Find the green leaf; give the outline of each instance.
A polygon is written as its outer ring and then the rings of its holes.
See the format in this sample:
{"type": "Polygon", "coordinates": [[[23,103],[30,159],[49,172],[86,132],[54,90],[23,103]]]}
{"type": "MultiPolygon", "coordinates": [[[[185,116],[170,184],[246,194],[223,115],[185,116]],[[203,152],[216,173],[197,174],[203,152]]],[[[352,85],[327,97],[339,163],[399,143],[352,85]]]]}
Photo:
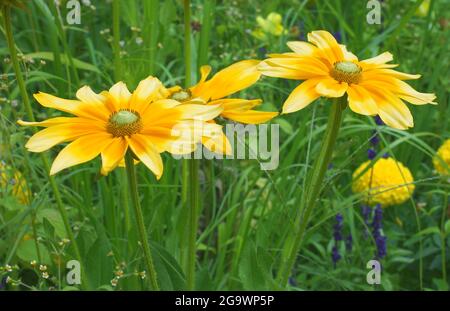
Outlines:
{"type": "Polygon", "coordinates": [[[445,230],[445,234],[446,236],[450,234],[450,220],[447,220],[444,226],[445,230]]]}
{"type": "Polygon", "coordinates": [[[47,249],[43,244],[39,244],[39,249],[41,258],[40,262],[37,253],[35,241],[33,238],[29,240],[22,240],[19,245],[16,252],[17,257],[22,260],[26,262],[31,262],[29,261],[35,260],[41,264],[51,264],[51,259],[49,253],[47,249]]]}
{"type": "Polygon", "coordinates": [[[65,227],[62,219],[58,211],[48,208],[38,210],[36,217],[39,222],[43,223],[45,231],[52,237],[55,233],[59,238],[67,238],[65,227]],[[53,229],[48,228],[50,224],[53,229]],[[45,222],[48,221],[48,223],[45,222]],[[53,231],[54,228],[54,232],[53,231]]]}
{"type": "MultiPolygon", "coordinates": [[[[153,242],[150,245],[153,257],[154,257],[154,263],[157,274],[159,284],[162,290],[180,290],[185,288],[185,277],[181,268],[175,258],[161,246],[153,242]]],[[[147,278],[148,276],[148,270],[147,272],[147,278]]]]}
{"type": "MultiPolygon", "coordinates": [[[[73,58],[74,66],[78,69],[89,71],[92,71],[100,74],[101,73],[99,69],[95,66],[77,59],[73,58]]],[[[36,52],[34,53],[30,53],[25,55],[25,57],[36,59],[43,59],[47,60],[52,61],[54,60],[54,56],[52,52],[36,52]]],[[[66,54],[61,54],[61,60],[62,64],[69,65],[70,65],[68,58],[66,54]]]]}
{"type": "Polygon", "coordinates": [[[111,247],[109,241],[105,239],[100,237],[95,242],[90,248],[87,255],[86,266],[86,275],[89,279],[89,284],[95,289],[97,289],[104,285],[108,285],[114,276],[113,263],[113,258],[107,254],[111,252],[111,247]]]}

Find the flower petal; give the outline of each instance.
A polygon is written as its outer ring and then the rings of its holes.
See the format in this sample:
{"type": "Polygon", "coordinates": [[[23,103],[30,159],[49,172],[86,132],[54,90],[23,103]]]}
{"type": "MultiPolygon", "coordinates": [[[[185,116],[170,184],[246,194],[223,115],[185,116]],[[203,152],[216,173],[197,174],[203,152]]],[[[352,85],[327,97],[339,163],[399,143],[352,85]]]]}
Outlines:
{"type": "Polygon", "coordinates": [[[72,142],[68,145],[58,154],[53,163],[50,171],[50,175],[53,175],[66,168],[89,161],[93,159],[100,154],[107,145],[111,143],[112,135],[108,133],[95,133],[97,134],[87,135],[83,136],[72,142]]]}
{"type": "Polygon", "coordinates": [[[314,43],[320,50],[324,57],[328,60],[331,65],[336,62],[344,60],[344,55],[342,50],[335,38],[327,31],[320,30],[318,31],[313,31],[307,34],[307,38],[308,36],[308,41],[314,43]]]}
{"type": "Polygon", "coordinates": [[[116,137],[112,139],[110,144],[104,148],[104,149],[101,153],[102,162],[101,175],[107,175],[111,171],[118,166],[120,162],[124,159],[128,146],[127,140],[122,137],[116,137]]]}
{"type": "Polygon", "coordinates": [[[141,80],[136,89],[133,93],[129,102],[129,108],[136,111],[140,112],[147,107],[150,102],[156,99],[159,99],[160,95],[160,90],[163,86],[159,79],[154,77],[150,76],[142,81],[141,80]]]}
{"type": "Polygon", "coordinates": [[[229,110],[221,114],[222,117],[238,122],[246,124],[258,124],[266,122],[277,116],[279,112],[271,112],[251,110],[243,111],[233,111],[229,110]]]}
{"type": "Polygon", "coordinates": [[[378,108],[374,100],[371,95],[367,90],[362,87],[355,84],[353,84],[348,87],[347,91],[348,95],[348,101],[350,109],[355,112],[360,114],[369,116],[378,114],[378,108]]]}
{"type": "Polygon", "coordinates": [[[163,164],[162,159],[156,148],[149,137],[139,134],[135,134],[130,137],[126,137],[126,138],[131,149],[134,153],[156,176],[158,180],[161,178],[163,171],[163,164]]]}
{"type": "Polygon", "coordinates": [[[287,46],[293,51],[297,54],[304,56],[314,56],[317,51],[317,47],[309,43],[301,41],[289,41],[291,42],[287,42],[287,46]]]}
{"type": "Polygon", "coordinates": [[[60,143],[74,140],[82,136],[90,134],[101,133],[105,131],[105,130],[98,126],[88,123],[65,123],[63,124],[55,125],[44,129],[38,132],[31,137],[28,141],[25,146],[29,151],[34,152],[43,152],[60,143]]]}
{"type": "Polygon", "coordinates": [[[257,60],[244,60],[231,65],[215,74],[208,83],[208,87],[212,91],[211,100],[222,98],[244,89],[252,85],[260,78],[261,74],[257,69],[257,65],[261,62],[257,60]]]}
{"type": "Polygon", "coordinates": [[[344,82],[339,82],[333,79],[323,79],[317,84],[316,89],[317,93],[318,93],[323,96],[328,97],[340,97],[344,95],[347,90],[348,86],[348,84],[344,82]]]}
{"type": "Polygon", "coordinates": [[[288,98],[283,105],[282,113],[291,113],[299,110],[304,108],[320,96],[315,89],[320,79],[310,79],[305,81],[295,88],[291,93],[288,98]]]}
{"type": "Polygon", "coordinates": [[[207,136],[202,137],[202,144],[209,150],[214,153],[220,154],[231,155],[232,153],[232,147],[226,135],[222,132],[218,135],[211,137],[205,137],[207,136]]]}
{"type": "Polygon", "coordinates": [[[131,94],[128,89],[126,85],[126,84],[121,81],[112,86],[109,90],[109,94],[111,95],[111,100],[115,101],[115,106],[119,108],[120,109],[124,109],[129,107],[129,101],[131,97],[131,94]]]}
{"type": "Polygon", "coordinates": [[[103,109],[97,109],[96,105],[93,105],[76,100],[69,100],[60,98],[46,93],[40,92],[35,94],[34,93],[34,97],[43,107],[51,108],[70,113],[74,115],[91,119],[95,119],[105,121],[107,121],[109,117],[106,107],[103,109]]]}

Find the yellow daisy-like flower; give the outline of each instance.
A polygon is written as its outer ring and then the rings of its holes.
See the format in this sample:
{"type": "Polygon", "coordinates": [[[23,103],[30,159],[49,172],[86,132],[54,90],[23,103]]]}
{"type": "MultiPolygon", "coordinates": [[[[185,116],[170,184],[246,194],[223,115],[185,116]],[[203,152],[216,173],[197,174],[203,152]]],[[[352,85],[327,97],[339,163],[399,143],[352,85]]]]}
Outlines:
{"type": "Polygon", "coordinates": [[[0,187],[5,190],[10,189],[19,202],[23,204],[29,204],[29,195],[27,187],[26,181],[20,172],[8,166],[0,160],[0,187]]]}
{"type": "Polygon", "coordinates": [[[277,37],[287,33],[282,24],[282,17],[279,13],[272,12],[268,14],[267,19],[260,16],[256,17],[256,21],[259,27],[252,32],[252,35],[258,39],[264,41],[268,39],[268,35],[276,36],[277,37]]]}
{"type": "Polygon", "coordinates": [[[45,107],[60,110],[75,115],[75,117],[57,117],[41,122],[31,122],[17,121],[22,125],[41,126],[47,128],[32,136],[25,146],[28,150],[34,152],[43,152],[58,144],[71,141],[58,155],[52,165],[50,173],[52,175],[66,168],[89,161],[101,154],[102,162],[102,174],[106,175],[123,161],[126,152],[129,148],[138,159],[146,165],[159,179],[163,172],[163,165],[160,153],[167,151],[175,153],[189,153],[193,151],[197,142],[201,139],[201,133],[195,134],[194,123],[212,119],[221,113],[222,108],[216,105],[201,105],[191,104],[183,105],[174,99],[166,99],[167,92],[160,81],[154,77],[149,77],[139,83],[135,91],[131,94],[123,82],[119,82],[109,89],[98,94],[92,91],[90,87],[84,86],[75,93],[78,100],[69,100],[60,98],[44,93],[34,94],[35,99],[45,107]]]}
{"type": "Polygon", "coordinates": [[[368,204],[380,204],[384,207],[403,203],[410,198],[415,188],[413,184],[414,180],[410,170],[401,163],[391,158],[381,158],[370,168],[361,175],[362,172],[370,165],[371,161],[365,162],[358,167],[353,174],[353,182],[352,186],[353,192],[364,194],[368,204]]]}
{"type": "Polygon", "coordinates": [[[438,150],[436,155],[433,159],[433,163],[436,170],[439,174],[446,176],[446,175],[450,175],[450,139],[447,139],[438,150]],[[441,161],[445,162],[447,166],[443,163],[441,161]]]}
{"type": "MultiPolygon", "coordinates": [[[[211,79],[207,80],[211,70],[211,66],[203,66],[200,68],[201,78],[197,84],[187,89],[183,89],[177,86],[168,89],[169,94],[169,98],[174,99],[189,104],[195,103],[210,106],[218,106],[223,109],[220,116],[226,119],[246,124],[257,124],[266,122],[278,115],[278,112],[273,112],[257,111],[253,109],[263,102],[259,99],[255,99],[249,100],[237,98],[225,98],[254,84],[260,78],[261,74],[256,68],[260,61],[254,60],[244,60],[231,65],[215,74],[211,79]]],[[[209,150],[220,153],[231,154],[231,145],[222,130],[212,119],[207,126],[216,128],[210,128],[206,131],[217,134],[202,137],[202,142],[209,150]]]]}
{"type": "Polygon", "coordinates": [[[397,65],[388,63],[394,58],[388,51],[373,58],[359,61],[357,57],[348,51],[344,45],[340,45],[328,31],[314,31],[308,34],[309,43],[300,41],[288,42],[288,47],[295,53],[273,54],[258,67],[262,73],[268,76],[299,80],[306,80],[295,88],[283,105],[283,113],[291,113],[304,108],[321,96],[334,98],[343,96],[347,93],[349,108],[357,113],[365,115],[379,115],[386,125],[399,129],[406,129],[413,126],[413,117],[403,100],[416,105],[434,104],[435,95],[428,93],[420,93],[402,80],[418,79],[421,75],[412,75],[393,70],[397,65]]]}

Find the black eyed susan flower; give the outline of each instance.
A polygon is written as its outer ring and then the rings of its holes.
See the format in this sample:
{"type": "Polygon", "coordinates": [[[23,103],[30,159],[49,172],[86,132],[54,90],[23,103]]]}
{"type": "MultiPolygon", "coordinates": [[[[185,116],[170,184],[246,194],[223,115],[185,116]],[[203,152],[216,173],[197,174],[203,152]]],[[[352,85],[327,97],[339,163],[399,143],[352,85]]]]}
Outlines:
{"type": "Polygon", "coordinates": [[[175,150],[187,153],[192,152],[196,144],[201,138],[201,133],[195,136],[190,134],[198,132],[193,129],[195,120],[201,122],[212,119],[218,115],[223,110],[217,105],[204,105],[188,104],[182,105],[178,101],[165,98],[164,89],[160,81],[154,77],[149,77],[139,83],[135,91],[131,94],[123,82],[117,83],[107,91],[98,94],[92,91],[90,87],[85,86],[78,90],[76,94],[77,100],[62,99],[42,92],[34,95],[35,99],[44,107],[55,109],[75,115],[75,117],[58,117],[39,122],[18,121],[22,125],[47,127],[32,136],[25,146],[28,150],[34,152],[43,152],[58,144],[65,142],[70,142],[56,157],[51,168],[50,174],[54,174],[69,167],[89,161],[100,155],[102,159],[102,174],[106,175],[122,162],[128,149],[160,179],[163,172],[162,152],[175,150]],[[189,135],[183,134],[189,131],[189,135]]]}
{"type": "Polygon", "coordinates": [[[262,62],[259,68],[264,75],[305,81],[293,90],[283,106],[283,113],[291,113],[304,108],[321,96],[332,98],[342,97],[347,94],[349,108],[357,113],[365,115],[379,115],[388,126],[399,129],[405,129],[413,127],[413,118],[408,108],[403,101],[417,105],[434,104],[435,95],[428,93],[420,93],[407,84],[403,80],[418,79],[421,75],[412,75],[393,70],[397,65],[388,63],[393,60],[392,54],[388,52],[383,53],[375,57],[361,61],[344,46],[339,44],[328,31],[312,31],[308,36],[309,43],[300,41],[288,42],[288,47],[294,52],[281,54],[271,54],[269,58],[262,62]]]}

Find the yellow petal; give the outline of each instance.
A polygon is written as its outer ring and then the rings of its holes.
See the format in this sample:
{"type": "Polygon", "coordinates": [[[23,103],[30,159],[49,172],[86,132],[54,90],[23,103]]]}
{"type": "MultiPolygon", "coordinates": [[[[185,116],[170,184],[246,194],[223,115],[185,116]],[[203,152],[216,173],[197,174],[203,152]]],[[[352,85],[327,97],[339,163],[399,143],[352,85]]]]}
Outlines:
{"type": "Polygon", "coordinates": [[[124,83],[120,81],[112,86],[109,90],[109,94],[111,95],[111,99],[115,101],[115,106],[119,108],[120,109],[125,109],[129,107],[129,101],[131,97],[131,94],[128,89],[125,83],[124,83]]]}
{"type": "Polygon", "coordinates": [[[345,61],[357,62],[358,60],[357,56],[352,53],[348,51],[345,45],[339,44],[341,45],[339,45],[342,51],[344,58],[345,61]]]}
{"type": "Polygon", "coordinates": [[[300,41],[289,41],[291,42],[287,42],[287,46],[293,51],[298,54],[304,56],[314,56],[317,51],[317,47],[309,43],[300,41]]]}
{"type": "Polygon", "coordinates": [[[131,149],[134,153],[155,175],[158,180],[161,178],[163,171],[163,163],[160,155],[156,149],[150,138],[144,135],[139,134],[135,134],[130,137],[126,137],[126,138],[131,149]]]}
{"type": "Polygon", "coordinates": [[[317,84],[316,89],[317,93],[318,93],[323,96],[328,97],[340,97],[344,95],[347,90],[348,86],[348,84],[344,82],[339,82],[333,79],[323,79],[317,84]]]}
{"type": "Polygon", "coordinates": [[[109,110],[107,105],[106,104],[107,98],[102,93],[100,94],[95,93],[89,86],[84,86],[78,90],[76,94],[76,97],[81,101],[87,104],[91,105],[97,110],[102,110],[102,112],[106,115],[110,115],[113,111],[109,110]]]}
{"type": "Polygon", "coordinates": [[[115,137],[108,146],[104,148],[104,149],[101,153],[102,162],[101,175],[107,175],[111,171],[118,166],[121,161],[123,160],[128,147],[128,144],[125,138],[121,137],[115,137]]]}
{"type": "Polygon", "coordinates": [[[276,66],[275,67],[273,63],[271,64],[265,61],[264,61],[259,64],[258,69],[261,73],[262,74],[267,76],[274,77],[289,79],[299,80],[303,80],[302,76],[301,76],[297,70],[283,67],[276,66]]]}
{"type": "Polygon", "coordinates": [[[320,96],[315,89],[320,79],[311,79],[305,81],[295,88],[291,93],[288,98],[283,105],[282,113],[291,113],[299,110],[304,108],[315,100],[320,96]]]}
{"type": "Polygon", "coordinates": [[[355,84],[349,86],[347,91],[348,95],[348,101],[350,109],[355,112],[361,114],[370,116],[378,114],[378,108],[374,100],[371,95],[367,90],[362,87],[355,84]]]}
{"type": "Polygon", "coordinates": [[[274,67],[281,67],[287,69],[296,71],[296,78],[299,79],[304,80],[319,76],[327,76],[329,73],[329,69],[323,62],[316,58],[310,57],[297,57],[293,58],[270,58],[265,60],[264,63],[274,67]]]}
{"type": "Polygon", "coordinates": [[[63,124],[55,125],[47,128],[38,132],[31,137],[28,141],[25,146],[29,151],[34,152],[42,152],[47,150],[54,146],[63,142],[71,141],[85,135],[99,133],[106,131],[98,126],[88,123],[65,123],[63,124]]]}
{"type": "Polygon", "coordinates": [[[85,118],[81,118],[61,117],[57,117],[38,122],[31,122],[20,120],[17,121],[18,124],[22,126],[36,126],[47,127],[55,125],[67,123],[72,122],[78,122],[79,119],[82,123],[87,122],[91,122],[91,120],[85,118]]]}
{"type": "Polygon", "coordinates": [[[222,98],[244,89],[255,83],[260,77],[261,73],[256,69],[260,61],[256,60],[244,60],[231,65],[215,74],[208,83],[208,87],[212,90],[211,100],[222,98]]]}
{"type": "Polygon", "coordinates": [[[50,175],[53,175],[66,168],[89,161],[93,159],[100,154],[107,145],[111,143],[112,135],[108,133],[95,133],[97,134],[87,135],[83,136],[72,142],[63,149],[62,150],[55,159],[53,163],[50,171],[50,175]]]}
{"type": "Polygon", "coordinates": [[[313,31],[307,35],[308,41],[314,43],[320,50],[330,63],[330,64],[334,64],[336,62],[344,60],[344,55],[341,48],[334,37],[327,31],[320,30],[318,31],[313,31]]]}
{"type": "Polygon", "coordinates": [[[42,106],[55,109],[73,114],[77,116],[83,117],[91,119],[96,119],[104,121],[107,121],[109,117],[109,113],[105,106],[102,107],[105,109],[98,109],[97,105],[92,105],[76,100],[69,100],[56,97],[46,93],[40,92],[34,95],[34,97],[42,106]]]}
{"type": "Polygon", "coordinates": [[[220,105],[208,105],[188,104],[184,104],[174,108],[182,113],[182,118],[184,119],[201,120],[206,121],[211,120],[219,116],[223,109],[220,105]]]}
{"type": "Polygon", "coordinates": [[[208,105],[219,105],[223,108],[223,112],[234,110],[232,111],[245,111],[251,109],[256,106],[261,104],[262,100],[258,99],[248,100],[244,99],[232,98],[226,98],[224,99],[220,99],[209,102],[208,105]]]}
{"type": "Polygon", "coordinates": [[[221,113],[223,117],[234,121],[246,124],[258,124],[266,122],[277,116],[279,112],[271,112],[251,110],[243,111],[232,111],[228,110],[227,112],[221,113]]]}
{"type": "Polygon", "coordinates": [[[147,107],[148,103],[149,105],[152,100],[159,99],[160,94],[159,92],[162,87],[162,83],[155,77],[150,76],[142,81],[141,80],[136,89],[133,93],[129,102],[129,108],[136,111],[140,112],[147,107]]]}

